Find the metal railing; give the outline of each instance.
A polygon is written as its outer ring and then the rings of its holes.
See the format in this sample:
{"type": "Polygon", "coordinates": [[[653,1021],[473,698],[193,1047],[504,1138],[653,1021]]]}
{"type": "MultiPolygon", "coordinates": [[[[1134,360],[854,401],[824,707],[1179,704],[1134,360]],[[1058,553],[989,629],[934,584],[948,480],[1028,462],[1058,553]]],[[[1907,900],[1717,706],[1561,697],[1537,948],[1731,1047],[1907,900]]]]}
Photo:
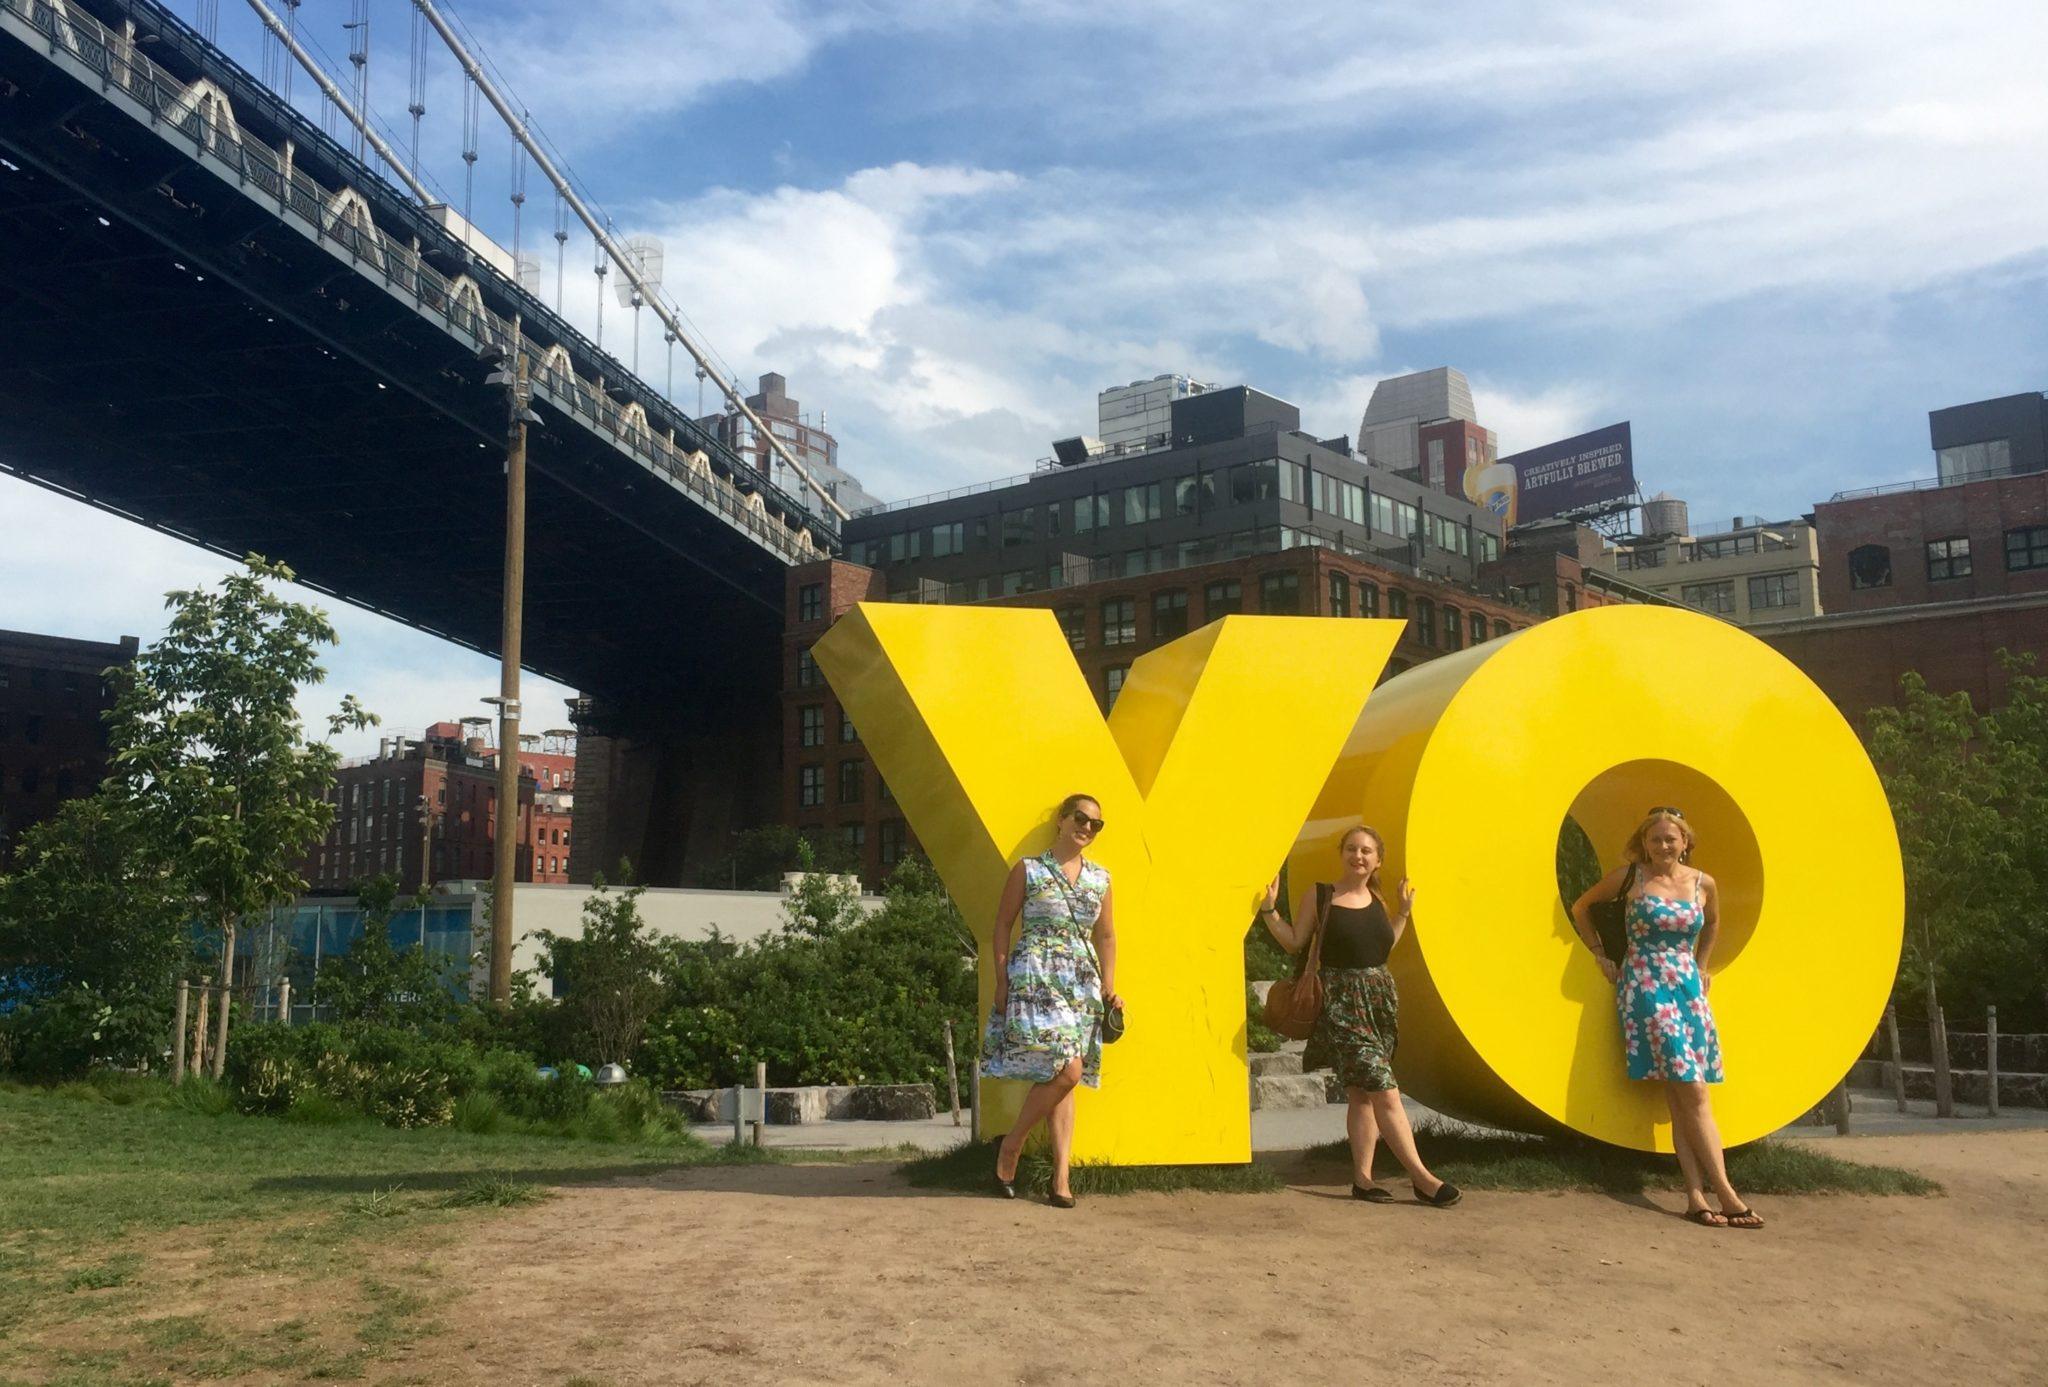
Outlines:
{"type": "Polygon", "coordinates": [[[1995,469],[1985,469],[1955,474],[1945,477],[1924,478],[1866,488],[1838,491],[1830,498],[1830,502],[1850,501],[1885,495],[1922,491],[2008,476],[2025,475],[2007,467],[1995,469]]]}
{"type": "Polygon", "coordinates": [[[191,141],[195,156],[222,164],[234,182],[276,203],[279,210],[306,225],[314,240],[472,347],[520,351],[540,396],[629,455],[789,562],[802,562],[822,553],[809,531],[815,516],[798,523],[771,512],[757,490],[743,489],[711,467],[708,450],[719,445],[686,420],[684,446],[610,398],[599,385],[544,361],[548,350],[485,305],[475,281],[463,274],[451,279],[424,263],[418,250],[387,237],[376,228],[361,194],[346,185],[330,191],[237,124],[226,100],[172,77],[128,40],[81,10],[40,0],[0,0],[0,16],[10,16],[42,35],[53,59],[64,53],[143,108],[149,124],[177,131],[191,141]]]}

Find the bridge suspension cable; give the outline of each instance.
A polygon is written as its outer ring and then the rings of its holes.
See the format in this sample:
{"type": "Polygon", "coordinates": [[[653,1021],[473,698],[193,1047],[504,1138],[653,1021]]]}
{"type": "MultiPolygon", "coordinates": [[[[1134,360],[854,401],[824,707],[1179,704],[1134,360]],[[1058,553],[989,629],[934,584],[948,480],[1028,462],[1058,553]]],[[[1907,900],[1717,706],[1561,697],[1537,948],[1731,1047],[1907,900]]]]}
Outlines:
{"type": "MultiPolygon", "coordinates": [[[[473,85],[492,106],[516,142],[524,147],[536,166],[594,238],[604,258],[610,261],[649,305],[734,408],[751,423],[757,437],[766,443],[831,513],[843,521],[851,516],[747,403],[733,382],[712,365],[710,357],[684,329],[678,314],[665,299],[652,292],[629,255],[572,186],[498,88],[432,0],[412,0],[460,63],[473,85]]],[[[603,286],[600,278],[599,312],[601,325],[603,286]]],[[[600,259],[598,273],[604,274],[604,259],[600,259]]]]}
{"type": "Polygon", "coordinates": [[[423,204],[436,201],[411,169],[401,160],[309,53],[264,0],[247,0],[250,6],[271,34],[278,38],[292,56],[316,82],[325,97],[349,119],[369,145],[391,170],[423,204]]]}
{"type": "Polygon", "coordinates": [[[411,137],[410,160],[414,170],[419,169],[421,123],[426,110],[426,72],[427,36],[424,18],[415,11],[410,15],[409,36],[409,101],[407,109],[411,117],[411,137]]]}

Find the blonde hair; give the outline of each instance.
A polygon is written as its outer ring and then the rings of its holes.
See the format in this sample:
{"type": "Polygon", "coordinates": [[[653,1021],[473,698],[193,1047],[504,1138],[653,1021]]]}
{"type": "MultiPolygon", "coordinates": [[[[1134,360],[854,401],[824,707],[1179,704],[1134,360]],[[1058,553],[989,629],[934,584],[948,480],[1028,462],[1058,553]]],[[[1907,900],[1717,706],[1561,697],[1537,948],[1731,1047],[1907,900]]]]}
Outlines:
{"type": "Polygon", "coordinates": [[[1346,830],[1339,840],[1340,858],[1344,848],[1353,835],[1363,833],[1372,839],[1380,862],[1367,877],[1368,890],[1375,895],[1379,895],[1379,875],[1385,861],[1385,846],[1383,837],[1377,829],[1363,823],[1359,823],[1346,830]]]}
{"type": "Polygon", "coordinates": [[[1670,822],[1678,827],[1685,841],[1680,860],[1688,863],[1696,844],[1696,836],[1689,824],[1678,811],[1659,809],[1651,812],[1641,821],[1631,835],[1624,849],[1624,857],[1638,866],[1647,864],[1648,854],[1643,841],[1648,833],[1658,822],[1670,822]]]}

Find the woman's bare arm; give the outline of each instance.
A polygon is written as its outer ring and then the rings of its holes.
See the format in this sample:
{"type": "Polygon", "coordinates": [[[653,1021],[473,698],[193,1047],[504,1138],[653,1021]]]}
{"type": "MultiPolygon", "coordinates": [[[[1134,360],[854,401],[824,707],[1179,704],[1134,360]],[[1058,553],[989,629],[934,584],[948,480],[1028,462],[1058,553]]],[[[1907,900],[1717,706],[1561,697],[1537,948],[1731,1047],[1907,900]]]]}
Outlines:
{"type": "Polygon", "coordinates": [[[1618,961],[1608,958],[1590,915],[1591,905],[1614,900],[1620,894],[1630,869],[1624,866],[1609,873],[1586,891],[1571,905],[1570,913],[1574,928],[1580,939],[1599,962],[1603,972],[1611,983],[1618,977],[1618,961]]]}
{"type": "Polygon", "coordinates": [[[1711,986],[1711,980],[1706,971],[1712,950],[1717,939],[1719,918],[1717,884],[1710,875],[1701,871],[1700,882],[1702,897],[1703,924],[1694,946],[1695,960],[1701,972],[1703,989],[1711,986]]]}
{"type": "Polygon", "coordinates": [[[995,1007],[1001,1011],[1007,999],[1011,925],[1020,914],[1024,895],[1025,866],[1021,859],[1011,870],[1002,889],[992,932],[992,963],[994,971],[995,1007]]]}
{"type": "Polygon", "coordinates": [[[1115,989],[1116,963],[1116,941],[1113,920],[1113,887],[1105,890],[1093,931],[1104,1004],[1113,1007],[1120,1001],[1115,989]]]}
{"type": "Polygon", "coordinates": [[[1277,943],[1290,955],[1298,952],[1306,944],[1308,937],[1307,918],[1298,911],[1292,923],[1277,911],[1278,883],[1277,877],[1266,889],[1259,910],[1259,919],[1277,943]]]}

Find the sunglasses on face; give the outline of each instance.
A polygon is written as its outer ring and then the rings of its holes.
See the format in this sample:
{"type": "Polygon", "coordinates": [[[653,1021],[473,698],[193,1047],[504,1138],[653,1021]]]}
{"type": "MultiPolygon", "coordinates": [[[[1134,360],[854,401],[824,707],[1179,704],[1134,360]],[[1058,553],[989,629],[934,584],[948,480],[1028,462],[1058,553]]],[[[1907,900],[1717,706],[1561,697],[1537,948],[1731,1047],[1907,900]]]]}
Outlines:
{"type": "Polygon", "coordinates": [[[1078,826],[1092,833],[1100,833],[1105,826],[1106,820],[1099,818],[1092,818],[1077,811],[1072,811],[1070,816],[1078,826]]]}

